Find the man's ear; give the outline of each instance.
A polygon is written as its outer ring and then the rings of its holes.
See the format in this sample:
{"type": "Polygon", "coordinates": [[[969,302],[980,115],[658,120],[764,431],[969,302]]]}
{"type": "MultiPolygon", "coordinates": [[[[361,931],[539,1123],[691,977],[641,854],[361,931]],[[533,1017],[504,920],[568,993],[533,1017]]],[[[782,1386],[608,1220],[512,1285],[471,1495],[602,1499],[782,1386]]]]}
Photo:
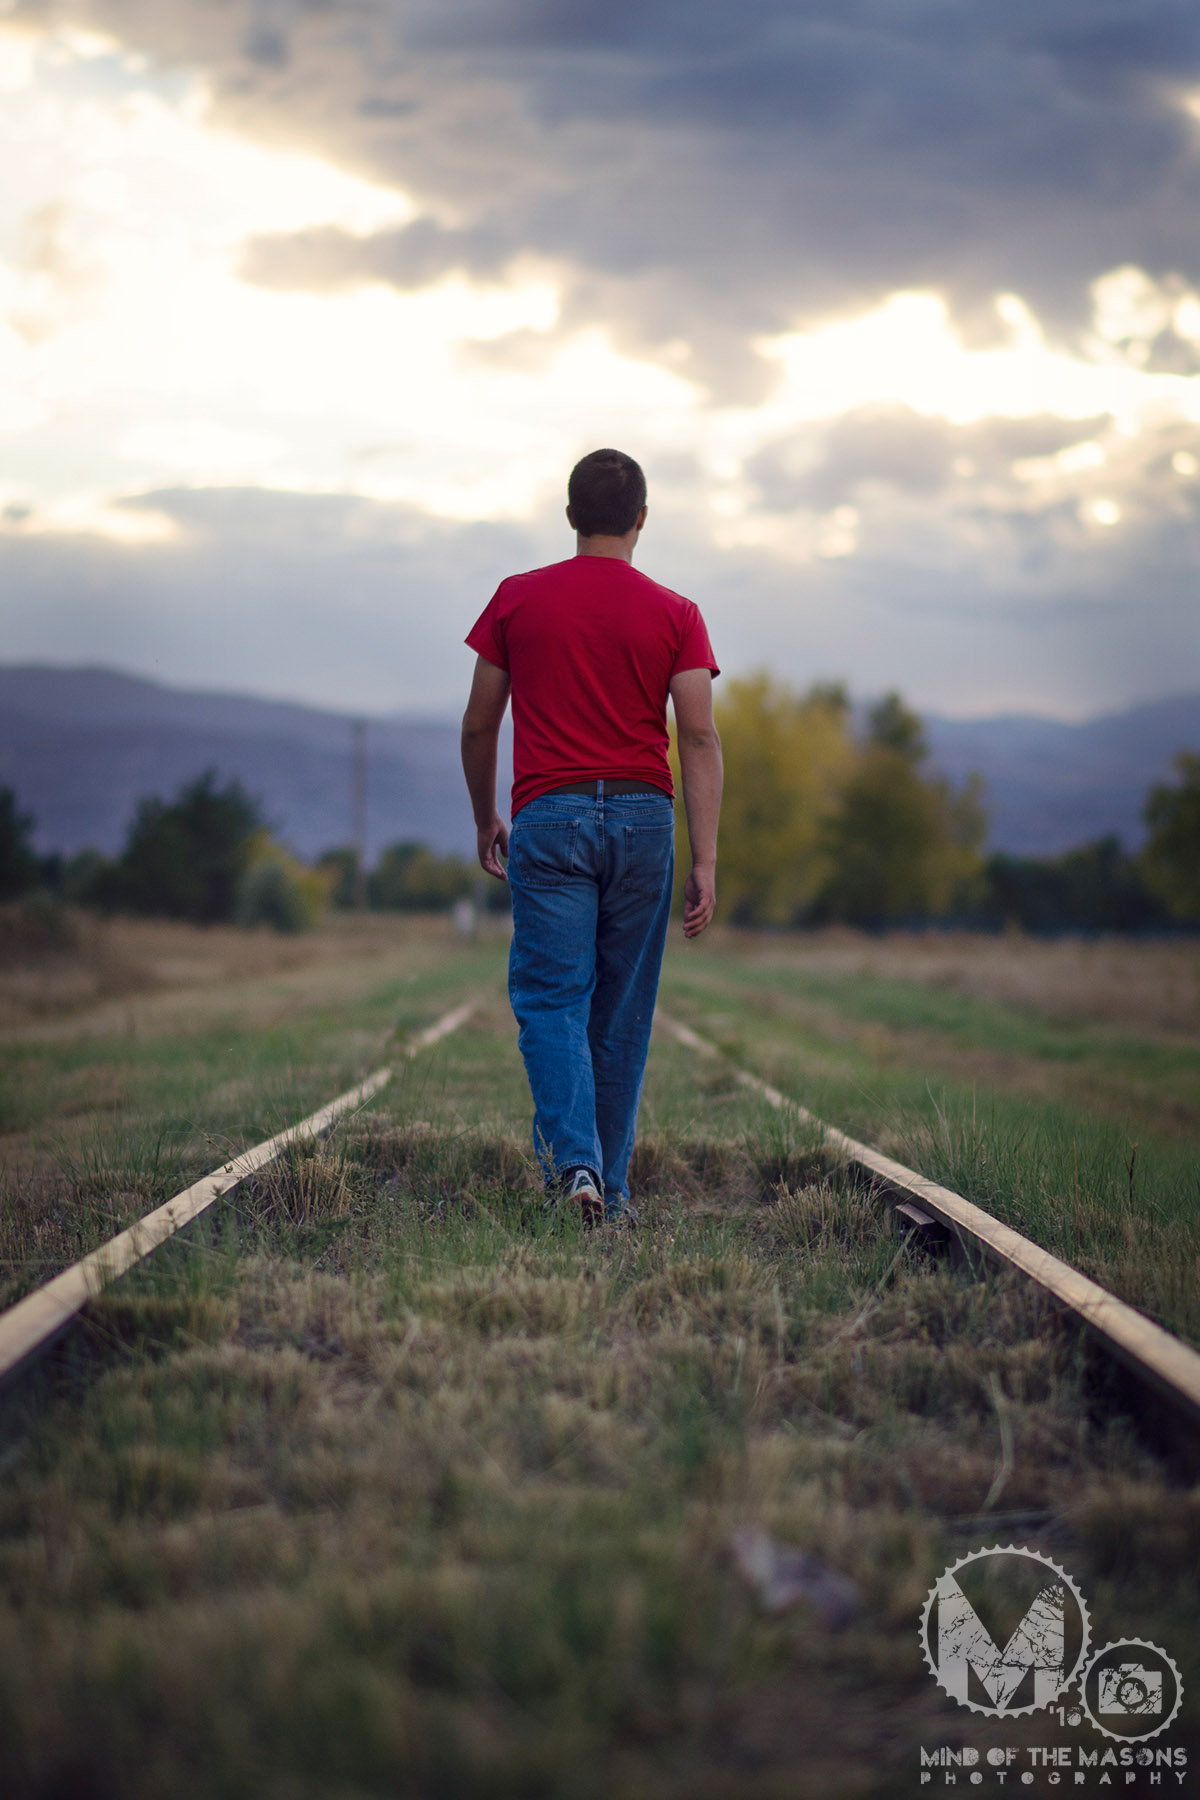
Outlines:
{"type": "Polygon", "coordinates": [[[647,517],[648,505],[644,503],[637,517],[635,529],[639,534],[644,527],[647,517]]]}
{"type": "Polygon", "coordinates": [[[572,508],[569,504],[566,508],[566,516],[568,523],[572,529],[576,529],[572,508]]]}

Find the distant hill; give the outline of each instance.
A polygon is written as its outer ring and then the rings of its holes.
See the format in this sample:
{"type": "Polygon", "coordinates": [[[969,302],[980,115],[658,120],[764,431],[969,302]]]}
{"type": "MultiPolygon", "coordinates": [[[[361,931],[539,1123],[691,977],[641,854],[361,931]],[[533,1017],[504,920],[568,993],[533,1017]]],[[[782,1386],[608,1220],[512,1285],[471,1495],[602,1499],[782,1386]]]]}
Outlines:
{"type": "Polygon", "coordinates": [[[929,716],[926,723],[932,758],[945,773],[958,780],[974,768],[986,778],[991,847],[1021,854],[1048,855],[1114,832],[1132,849],[1143,837],[1141,811],[1148,787],[1169,776],[1172,757],[1184,747],[1200,751],[1200,693],[1166,698],[1076,724],[1021,714],[960,722],[929,716]]]}
{"type": "MultiPolygon", "coordinates": [[[[273,826],[302,855],[311,856],[350,837],[351,723],[349,715],[242,695],[178,690],[108,669],[0,666],[0,786],[11,786],[38,821],[38,847],[71,853],[90,844],[110,853],[119,848],[136,801],[147,793],[169,794],[209,765],[238,778],[260,799],[273,826]]],[[[1132,846],[1141,838],[1140,812],[1146,789],[1168,773],[1171,758],[1180,748],[1200,749],[1200,694],[1163,699],[1076,725],[1023,714],[968,721],[925,718],[933,762],[955,780],[977,769],[987,784],[991,847],[1027,854],[1050,854],[1113,831],[1132,846]]],[[[474,833],[459,764],[457,723],[396,717],[367,722],[369,855],[400,839],[419,839],[442,851],[473,853],[474,833]]],[[[509,780],[506,740],[502,783],[509,780]]]]}
{"type": "MultiPolygon", "coordinates": [[[[179,690],[103,668],[63,669],[35,665],[0,667],[0,786],[13,786],[23,808],[36,815],[38,848],[69,853],[90,845],[111,853],[120,847],[137,799],[149,793],[171,795],[181,783],[210,766],[239,779],[260,799],[269,822],[303,857],[350,840],[352,728],[349,715],[240,695],[179,690]]],[[[474,831],[459,762],[457,724],[372,717],[368,722],[368,851],[372,860],[386,843],[415,838],[440,850],[474,854],[474,831]]]]}

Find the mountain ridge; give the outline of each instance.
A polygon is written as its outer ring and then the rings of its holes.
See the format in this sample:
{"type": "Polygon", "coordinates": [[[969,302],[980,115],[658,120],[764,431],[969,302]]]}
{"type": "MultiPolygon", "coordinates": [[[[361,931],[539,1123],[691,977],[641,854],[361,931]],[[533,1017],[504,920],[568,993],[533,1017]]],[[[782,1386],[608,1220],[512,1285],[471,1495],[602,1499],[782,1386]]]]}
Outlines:
{"type": "MultiPolygon", "coordinates": [[[[273,828],[306,857],[350,838],[352,713],[246,694],[175,687],[105,666],[0,665],[0,786],[13,786],[22,807],[36,815],[38,848],[70,854],[90,845],[110,853],[119,848],[137,800],[147,793],[169,794],[208,766],[240,779],[261,801],[273,828]]],[[[1052,854],[1112,832],[1135,845],[1146,789],[1169,776],[1171,757],[1183,748],[1200,749],[1200,694],[1175,694],[1077,723],[1017,712],[966,721],[925,715],[931,764],[956,782],[977,770],[986,781],[990,846],[1017,854],[1052,854]]],[[[457,721],[398,714],[366,716],[368,759],[368,852],[373,858],[386,843],[417,838],[441,850],[473,854],[474,832],[459,765],[457,721]]],[[[509,738],[502,745],[502,794],[508,783],[509,738]]]]}

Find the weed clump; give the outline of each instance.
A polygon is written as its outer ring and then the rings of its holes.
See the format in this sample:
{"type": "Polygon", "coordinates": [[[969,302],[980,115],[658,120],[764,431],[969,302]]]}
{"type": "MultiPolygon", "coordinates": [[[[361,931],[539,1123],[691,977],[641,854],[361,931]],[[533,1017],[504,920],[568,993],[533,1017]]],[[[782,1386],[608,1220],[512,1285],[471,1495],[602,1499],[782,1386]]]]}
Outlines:
{"type": "Polygon", "coordinates": [[[298,1227],[343,1218],[349,1213],[355,1196],[354,1167],[341,1147],[318,1140],[300,1140],[287,1145],[274,1160],[243,1183],[238,1198],[239,1211],[257,1225],[276,1220],[298,1227]]]}

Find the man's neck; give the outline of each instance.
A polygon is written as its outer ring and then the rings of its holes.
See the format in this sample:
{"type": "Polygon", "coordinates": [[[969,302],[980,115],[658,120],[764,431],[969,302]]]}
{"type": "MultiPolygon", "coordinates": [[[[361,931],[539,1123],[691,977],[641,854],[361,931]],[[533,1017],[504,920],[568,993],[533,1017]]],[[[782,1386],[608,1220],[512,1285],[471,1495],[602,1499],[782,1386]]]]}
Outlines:
{"type": "Polygon", "coordinates": [[[620,537],[600,535],[587,537],[577,534],[576,555],[607,558],[632,563],[638,533],[633,532],[620,537]]]}

